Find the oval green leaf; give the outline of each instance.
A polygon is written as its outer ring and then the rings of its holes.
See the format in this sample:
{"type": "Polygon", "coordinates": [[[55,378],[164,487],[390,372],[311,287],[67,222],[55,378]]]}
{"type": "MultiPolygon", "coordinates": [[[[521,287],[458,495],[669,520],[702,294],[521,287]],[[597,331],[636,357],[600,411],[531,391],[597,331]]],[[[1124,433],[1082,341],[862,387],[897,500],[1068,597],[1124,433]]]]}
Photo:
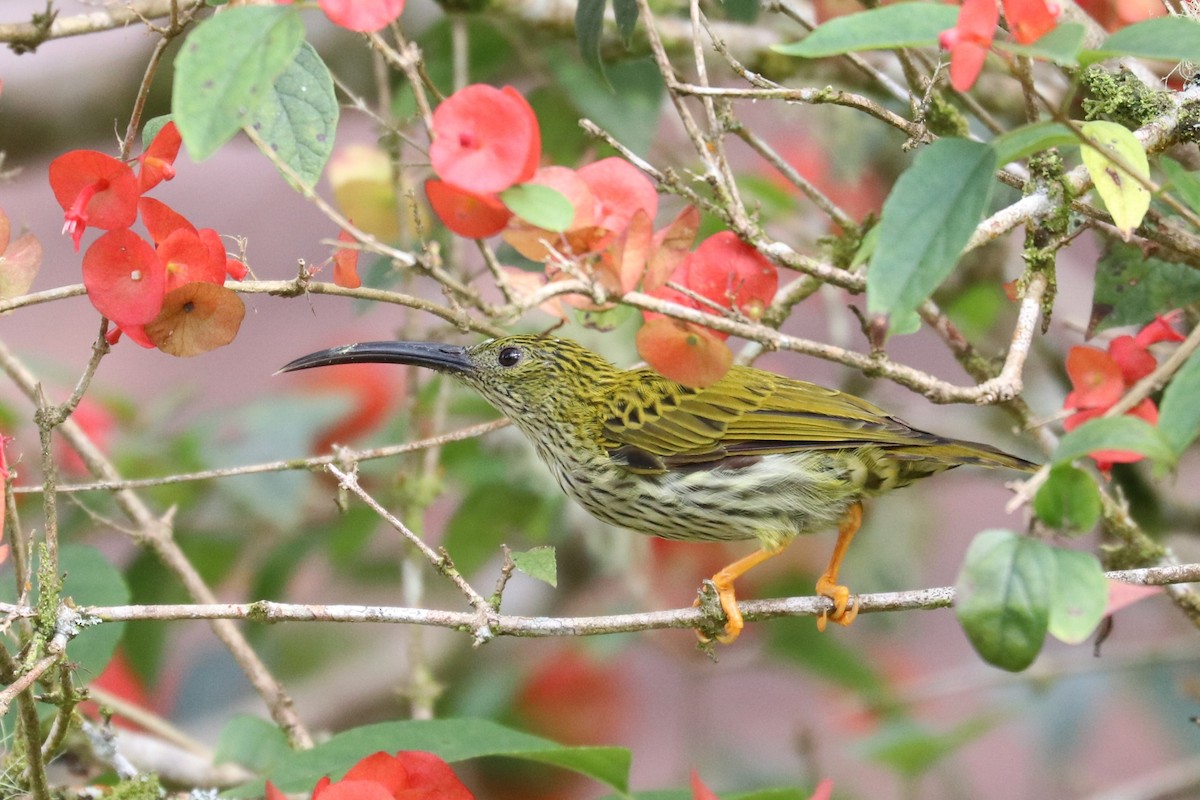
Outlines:
{"type": "Polygon", "coordinates": [[[291,6],[233,6],[202,22],[188,35],[176,60],[173,87],[173,114],[181,136],[192,158],[197,161],[207,158],[234,135],[264,101],[276,79],[288,65],[304,38],[304,28],[297,11],[291,6]]]}
{"type": "Polygon", "coordinates": [[[1042,542],[1004,530],[993,529],[979,533],[969,547],[957,581],[956,615],[972,645],[984,660],[993,665],[1009,671],[1022,671],[1033,662],[1041,648],[1049,623],[1050,588],[1055,563],[1049,547],[1042,542]]]}
{"type": "Polygon", "coordinates": [[[1108,599],[1108,585],[1102,568],[1097,558],[1091,553],[1056,548],[1050,548],[1054,564],[1054,577],[1050,605],[1049,632],[1056,638],[1068,644],[1079,644],[1089,637],[1103,618],[1108,599]]]}
{"type": "Polygon", "coordinates": [[[1126,56],[1167,61],[1200,61],[1200,23],[1183,16],[1163,16],[1133,24],[1109,36],[1098,49],[1085,51],[1080,56],[1080,63],[1085,65],[1113,57],[1126,56]]]}
{"type": "Polygon", "coordinates": [[[997,163],[996,151],[988,145],[964,139],[944,138],[929,145],[918,155],[912,166],[900,176],[884,204],[867,277],[868,310],[871,316],[884,315],[900,318],[918,307],[951,272],[981,217],[991,195],[997,163]]]}
{"type": "MultiPolygon", "coordinates": [[[[631,754],[627,749],[615,747],[568,747],[482,719],[441,719],[424,721],[406,720],[369,725],[342,732],[309,750],[293,752],[284,757],[270,773],[270,780],[286,792],[308,792],[322,776],[339,777],[365,755],[378,751],[422,750],[434,753],[449,763],[486,756],[504,756],[554,765],[588,776],[623,793],[627,791],[631,754]]],[[[247,793],[241,788],[229,796],[254,797],[252,785],[247,793]]]]}
{"type": "Polygon", "coordinates": [[[307,186],[312,187],[319,178],[332,152],[339,112],[332,78],[326,65],[309,43],[302,42],[294,57],[275,81],[263,101],[247,121],[271,150],[298,174],[307,186]]]}
{"type": "Polygon", "coordinates": [[[549,187],[531,183],[527,183],[511,187],[499,194],[500,198],[507,208],[523,220],[536,227],[555,232],[563,232],[570,226],[574,218],[575,210],[568,199],[561,193],[549,187]]]}
{"type": "Polygon", "coordinates": [[[1083,533],[1091,530],[1098,521],[1101,511],[1101,497],[1094,478],[1085,471],[1067,463],[1059,463],[1052,468],[1046,481],[1039,489],[1034,499],[1034,511],[1047,526],[1061,530],[1083,533]]]}
{"type": "Polygon", "coordinates": [[[1011,41],[997,39],[994,43],[997,49],[1013,54],[1049,61],[1066,66],[1072,66],[1077,63],[1085,36],[1086,29],[1083,24],[1074,22],[1065,22],[1060,24],[1033,43],[1021,45],[1011,41]]]}
{"type": "Polygon", "coordinates": [[[1182,164],[1162,155],[1159,160],[1160,165],[1170,180],[1170,188],[1194,211],[1200,214],[1200,172],[1187,170],[1182,164]]]}
{"type": "Polygon", "coordinates": [[[1148,159],[1145,151],[1132,132],[1118,123],[1099,120],[1082,124],[1082,133],[1099,147],[1082,144],[1083,161],[1096,190],[1113,220],[1127,242],[1143,219],[1150,206],[1150,193],[1138,179],[1149,181],[1150,175],[1148,159]],[[1134,171],[1133,176],[1126,170],[1125,166],[1134,171]]]}
{"type": "Polygon", "coordinates": [[[1175,453],[1181,455],[1200,434],[1200,394],[1200,349],[1192,353],[1165,389],[1161,403],[1158,430],[1175,453]]]}
{"type": "Polygon", "coordinates": [[[540,546],[521,552],[512,552],[511,556],[514,564],[519,571],[535,579],[543,582],[553,587],[557,587],[557,572],[555,548],[550,546],[540,546]]]}
{"type": "Polygon", "coordinates": [[[1089,420],[1062,438],[1051,460],[1055,464],[1069,462],[1101,450],[1120,450],[1137,452],[1167,466],[1175,463],[1175,453],[1171,446],[1158,428],[1142,419],[1130,416],[1121,416],[1089,420]]]}
{"type": "Polygon", "coordinates": [[[799,42],[771,46],[773,50],[782,54],[810,58],[842,54],[856,51],[893,49],[907,47],[936,46],[940,33],[955,26],[958,15],[958,7],[950,5],[916,2],[905,2],[835,18],[819,26],[799,42]]]}
{"type": "Polygon", "coordinates": [[[1074,133],[1066,126],[1060,123],[1045,121],[1021,126],[1007,132],[995,138],[991,143],[997,154],[997,163],[1003,165],[1026,158],[1034,154],[1053,147],[1076,146],[1079,142],[1074,133]]]}

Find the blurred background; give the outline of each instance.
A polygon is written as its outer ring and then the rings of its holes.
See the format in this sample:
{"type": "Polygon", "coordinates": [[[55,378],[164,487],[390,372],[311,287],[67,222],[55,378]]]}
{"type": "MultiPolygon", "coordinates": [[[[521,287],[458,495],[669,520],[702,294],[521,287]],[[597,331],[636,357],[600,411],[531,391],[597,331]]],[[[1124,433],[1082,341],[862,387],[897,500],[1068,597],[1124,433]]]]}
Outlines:
{"type": "MultiPolygon", "coordinates": [[[[818,635],[810,618],[751,624],[736,645],[705,657],[691,632],[663,631],[585,639],[498,640],[476,650],[462,633],[394,626],[307,624],[245,627],[250,639],[294,696],[301,719],[324,732],[407,715],[431,705],[437,716],[482,716],[565,743],[619,744],[633,751],[632,785],[636,791],[685,787],[692,768],[717,792],[812,785],[827,777],[844,798],[1135,798],[1200,796],[1200,699],[1194,629],[1161,595],[1122,612],[1102,649],[1049,642],[1031,670],[1011,675],[981,663],[949,610],[866,615],[852,627],[818,635]]],[[[336,297],[249,295],[241,333],[230,346],[187,360],[121,342],[105,357],[77,418],[130,479],[322,454],[335,442],[360,447],[401,442],[497,416],[475,396],[423,374],[372,366],[272,376],[288,360],[319,348],[361,340],[446,333],[415,313],[336,297]],[[432,429],[426,410],[447,392],[449,415],[432,429]]],[[[478,590],[487,595],[500,573],[500,546],[557,548],[557,588],[517,574],[504,595],[505,614],[571,616],[675,608],[690,605],[700,581],[749,548],[665,542],[602,526],[565,500],[517,433],[505,430],[442,448],[432,471],[423,454],[362,464],[367,488],[431,544],[444,545],[478,590]]],[[[355,501],[339,511],[333,481],[322,474],[294,471],[162,486],[141,492],[158,514],[174,507],[177,539],[223,600],[409,605],[465,610],[464,602],[371,512],[355,501]]],[[[137,27],[47,42],[31,53],[0,52],[0,209],[40,238],[46,255],[33,291],[80,283],[80,256],[59,233],[62,213],[47,183],[47,163],[66,149],[91,148],[114,154],[155,36],[137,27]]],[[[1025,528],[1025,517],[1005,515],[1005,475],[962,469],[875,501],[842,573],[854,591],[875,592],[952,585],[971,537],[989,527],[1025,528]]],[[[246,263],[258,279],[286,279],[329,258],[337,227],[290,187],[250,143],[240,137],[200,165],[181,154],[175,179],[154,194],[199,224],[246,240],[246,263]]],[[[517,85],[536,106],[552,160],[571,165],[606,155],[574,128],[577,116],[619,121],[625,97],[608,94],[582,63],[555,9],[511,6],[471,17],[471,80],[517,85]]],[[[117,656],[98,684],[147,707],[209,745],[234,713],[266,714],[239,670],[202,622],[127,624],[117,656]]],[[[903,160],[893,134],[864,129],[845,109],[743,106],[737,110],[858,219],[878,210],[903,160]]],[[[861,394],[918,426],[1039,457],[996,409],[935,406],[905,389],[796,354],[770,354],[758,366],[861,394]]],[[[0,319],[0,340],[35,371],[53,402],[66,397],[90,355],[100,320],[85,296],[20,309],[0,319]]],[[[985,350],[1001,352],[1016,310],[999,287],[1021,273],[1019,232],[974,254],[938,300],[985,350]]],[[[95,544],[125,573],[135,603],[185,602],[186,597],[156,560],[107,523],[117,516],[107,495],[92,491],[63,499],[64,541],[95,544]]],[[[480,798],[596,798],[604,788],[551,768],[489,758],[468,764],[463,776],[480,798]]],[[[745,149],[736,153],[748,195],[799,250],[815,246],[829,222],[745,149]]],[[[809,537],[738,584],[741,598],[807,594],[832,548],[833,534],[809,537]]],[[[1096,245],[1084,235],[1062,257],[1050,342],[1079,343],[1089,312],[1096,245]]],[[[644,78],[638,100],[656,111],[622,123],[653,164],[673,164],[681,139],[648,59],[638,55],[612,67],[644,78]]],[[[862,300],[827,289],[806,301],[786,324],[790,333],[865,350],[851,306],[862,300]]],[[[373,98],[375,66],[360,39],[307,13],[310,39],[346,86],[373,98]]],[[[38,446],[29,405],[12,387],[0,382],[0,426],[17,439],[7,450],[24,486],[38,486],[38,446]]],[[[422,46],[434,79],[449,75],[449,29],[437,6],[414,1],[402,17],[405,33],[422,46]]],[[[1053,415],[1066,389],[1062,352],[1035,347],[1026,393],[1038,414],[1053,415]]],[[[928,331],[889,342],[890,356],[959,383],[969,380],[928,331]]],[[[585,340],[625,366],[636,361],[628,318],[603,334],[570,322],[560,334],[585,340]]],[[[378,146],[381,133],[363,115],[345,111],[333,160],[355,145],[378,146]]],[[[435,287],[384,264],[363,264],[365,282],[436,294],[435,287]]],[[[778,24],[742,3],[725,5],[727,21],[750,31],[778,24]]],[[[170,58],[155,80],[146,118],[169,112],[170,58]]],[[[45,3],[10,0],[0,5],[0,23],[24,21],[45,3]]],[[[22,522],[36,529],[41,498],[21,494],[22,522]]],[[[1196,464],[1184,463],[1173,490],[1194,496],[1196,464]]],[[[412,94],[395,83],[388,101],[403,116],[412,94]]],[[[394,237],[404,247],[416,246],[410,212],[394,237]]],[[[84,481],[86,476],[63,454],[64,481],[84,481]]],[[[1150,474],[1133,467],[1117,477],[1136,487],[1150,474]]],[[[551,316],[522,319],[521,330],[548,329],[551,316]]],[[[59,15],[84,14],[91,4],[60,2],[59,15]]],[[[1186,520],[1163,520],[1164,536],[1192,527],[1186,520]]],[[[1172,541],[1184,558],[1195,543],[1178,535],[1172,541]]],[[[840,72],[808,81],[849,82],[840,72]]],[[[409,149],[415,175],[423,156],[409,149]]]]}

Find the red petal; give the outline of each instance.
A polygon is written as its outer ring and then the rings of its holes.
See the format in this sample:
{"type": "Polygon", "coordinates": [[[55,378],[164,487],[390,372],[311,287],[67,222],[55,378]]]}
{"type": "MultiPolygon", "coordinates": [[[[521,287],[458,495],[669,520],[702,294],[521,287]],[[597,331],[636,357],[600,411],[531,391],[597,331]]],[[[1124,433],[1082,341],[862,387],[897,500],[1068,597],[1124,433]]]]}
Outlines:
{"type": "Polygon", "coordinates": [[[400,16],[404,9],[405,4],[404,0],[318,0],[318,4],[330,20],[342,27],[359,32],[370,32],[380,30],[400,16]]]}
{"type": "Polygon", "coordinates": [[[1078,346],[1070,348],[1066,362],[1066,368],[1074,389],[1065,400],[1063,408],[1088,409],[1104,409],[1112,405],[1123,393],[1125,385],[1121,369],[1108,353],[1092,347],[1078,346]]]}
{"type": "Polygon", "coordinates": [[[458,778],[446,762],[434,754],[421,751],[401,751],[395,756],[404,766],[408,774],[408,785],[410,789],[423,790],[424,794],[417,794],[414,796],[431,800],[474,800],[474,796],[458,778]]]}
{"type": "Polygon", "coordinates": [[[1142,346],[1135,341],[1134,337],[1127,335],[1122,335],[1111,341],[1108,347],[1108,352],[1121,371],[1124,384],[1129,387],[1155,370],[1157,364],[1156,359],[1142,346]]]}
{"type": "Polygon", "coordinates": [[[197,232],[180,229],[173,233],[158,247],[156,252],[166,271],[166,291],[171,291],[184,285],[195,282],[223,284],[225,276],[225,261],[223,247],[215,254],[197,232]]]}
{"type": "Polygon", "coordinates": [[[596,224],[615,233],[623,232],[636,211],[643,209],[652,221],[656,215],[658,206],[658,196],[653,183],[642,172],[625,160],[617,157],[610,157],[584,166],[577,171],[578,176],[588,185],[597,201],[596,224]]]}
{"type": "Polygon", "coordinates": [[[712,384],[724,377],[732,363],[732,353],[724,342],[707,329],[668,318],[662,318],[647,322],[639,329],[636,339],[638,352],[650,366],[665,377],[690,387],[701,388],[712,384]]]}
{"type": "Polygon", "coordinates": [[[346,772],[343,780],[369,781],[381,785],[390,793],[394,794],[399,790],[409,788],[412,784],[409,779],[408,773],[400,759],[396,756],[380,751],[362,758],[346,772]]]}
{"type": "Polygon", "coordinates": [[[1017,42],[1023,44],[1033,43],[1055,27],[1059,10],[1057,5],[1040,0],[1001,0],[1004,8],[1004,13],[1009,28],[1017,42]]]}
{"type": "Polygon", "coordinates": [[[717,795],[703,783],[697,771],[693,768],[691,772],[690,780],[692,792],[692,800],[719,800],[717,795]]]}
{"type": "MultiPolygon", "coordinates": [[[[351,289],[360,287],[362,282],[357,272],[359,253],[358,249],[348,248],[337,248],[333,256],[334,268],[333,283],[338,286],[351,289]]],[[[338,235],[339,241],[350,242],[357,241],[350,234],[343,230],[338,235]]]]}
{"type": "Polygon", "coordinates": [[[171,179],[175,176],[174,164],[181,146],[181,137],[173,120],[163,126],[157,133],[147,149],[138,159],[141,165],[139,180],[140,191],[144,193],[162,181],[171,179]]]}
{"type": "Polygon", "coordinates": [[[150,245],[128,229],[118,229],[105,234],[92,244],[84,255],[82,267],[84,284],[90,300],[100,313],[122,326],[143,325],[156,318],[162,306],[166,280],[163,266],[150,245]]]}
{"type": "Polygon", "coordinates": [[[732,231],[722,231],[703,241],[690,258],[686,287],[726,308],[735,308],[753,320],[759,319],[771,302],[778,287],[778,269],[754,248],[740,239],[732,231]]]}
{"type": "Polygon", "coordinates": [[[1185,337],[1173,327],[1173,323],[1182,316],[1182,310],[1174,310],[1165,315],[1156,315],[1155,319],[1144,327],[1135,337],[1137,344],[1143,347],[1148,347],[1153,344],[1164,341],[1177,342],[1183,342],[1185,337]]]}
{"type": "Polygon", "coordinates": [[[454,233],[468,238],[479,239],[494,235],[503,229],[513,214],[497,198],[475,194],[443,181],[428,179],[425,185],[426,193],[432,208],[441,221],[454,233]]]}
{"type": "Polygon", "coordinates": [[[328,785],[320,790],[314,790],[311,800],[355,800],[395,800],[395,796],[380,784],[369,781],[355,780],[343,780],[328,785]]]}
{"type": "Polygon", "coordinates": [[[950,75],[952,85],[957,91],[966,92],[972,87],[982,68],[999,20],[999,11],[995,0],[964,0],[955,27],[943,33],[939,39],[942,46],[950,51],[951,58],[950,75]]]}
{"type": "Polygon", "coordinates": [[[540,134],[536,117],[528,102],[515,91],[506,91],[484,84],[474,84],[458,91],[441,103],[433,112],[433,139],[430,149],[430,158],[434,170],[442,180],[462,190],[480,195],[497,193],[531,177],[540,155],[540,134]]]}
{"type": "Polygon", "coordinates": [[[164,203],[153,198],[142,197],[138,203],[143,223],[146,227],[153,241],[157,244],[161,243],[177,230],[184,229],[196,233],[196,228],[182,215],[172,209],[164,203]]]}
{"type": "Polygon", "coordinates": [[[72,231],[78,249],[78,240],[86,226],[108,229],[128,227],[136,220],[139,193],[138,182],[132,170],[125,163],[99,152],[86,150],[75,150],[62,155],[50,163],[49,180],[56,198],[66,213],[67,227],[72,231]]]}

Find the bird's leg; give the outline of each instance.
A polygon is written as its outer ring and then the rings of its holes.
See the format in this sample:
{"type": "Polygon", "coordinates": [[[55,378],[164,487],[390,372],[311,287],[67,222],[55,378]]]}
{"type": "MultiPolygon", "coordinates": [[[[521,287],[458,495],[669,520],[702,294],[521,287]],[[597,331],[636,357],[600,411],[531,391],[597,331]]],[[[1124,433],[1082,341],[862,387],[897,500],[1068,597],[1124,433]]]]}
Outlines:
{"type": "MultiPolygon", "coordinates": [[[[718,599],[726,617],[724,632],[716,637],[719,642],[727,645],[737,639],[744,626],[744,621],[736,601],[734,586],[735,580],[754,567],[782,552],[782,547],[760,549],[728,565],[715,574],[711,580],[717,592],[718,599]]],[[[702,642],[710,641],[704,635],[697,632],[702,642]]],[[[694,605],[699,605],[698,599],[694,605]]]]}
{"type": "Polygon", "coordinates": [[[856,501],[847,510],[839,525],[837,540],[827,568],[816,583],[816,594],[833,599],[835,606],[833,614],[823,611],[817,619],[818,631],[824,631],[827,620],[847,627],[858,615],[859,602],[856,597],[853,606],[848,608],[850,592],[847,586],[837,584],[838,574],[843,559],[850,544],[861,525],[863,513],[862,503],[856,501]]]}

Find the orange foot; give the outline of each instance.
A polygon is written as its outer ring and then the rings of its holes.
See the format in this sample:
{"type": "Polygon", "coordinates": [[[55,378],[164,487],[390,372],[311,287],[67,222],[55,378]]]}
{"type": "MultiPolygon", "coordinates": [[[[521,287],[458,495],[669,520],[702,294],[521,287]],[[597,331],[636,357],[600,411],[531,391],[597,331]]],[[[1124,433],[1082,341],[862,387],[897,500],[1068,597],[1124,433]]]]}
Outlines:
{"type": "Polygon", "coordinates": [[[843,626],[849,626],[857,616],[859,611],[859,600],[856,596],[852,605],[850,605],[851,594],[847,586],[836,584],[836,579],[832,578],[826,573],[816,582],[816,592],[819,596],[828,597],[834,601],[835,607],[831,615],[828,611],[824,611],[817,617],[817,627],[819,631],[824,632],[828,620],[843,626]]]}
{"type": "MultiPolygon", "coordinates": [[[[734,587],[735,580],[753,567],[773,557],[782,551],[781,547],[773,549],[763,548],[725,567],[712,577],[712,583],[716,589],[719,602],[726,618],[726,624],[722,633],[715,638],[723,644],[729,644],[737,639],[744,627],[744,619],[737,605],[734,587]]],[[[704,633],[696,632],[702,643],[711,641],[704,633]]],[[[700,605],[699,598],[693,605],[700,605]]]]}

